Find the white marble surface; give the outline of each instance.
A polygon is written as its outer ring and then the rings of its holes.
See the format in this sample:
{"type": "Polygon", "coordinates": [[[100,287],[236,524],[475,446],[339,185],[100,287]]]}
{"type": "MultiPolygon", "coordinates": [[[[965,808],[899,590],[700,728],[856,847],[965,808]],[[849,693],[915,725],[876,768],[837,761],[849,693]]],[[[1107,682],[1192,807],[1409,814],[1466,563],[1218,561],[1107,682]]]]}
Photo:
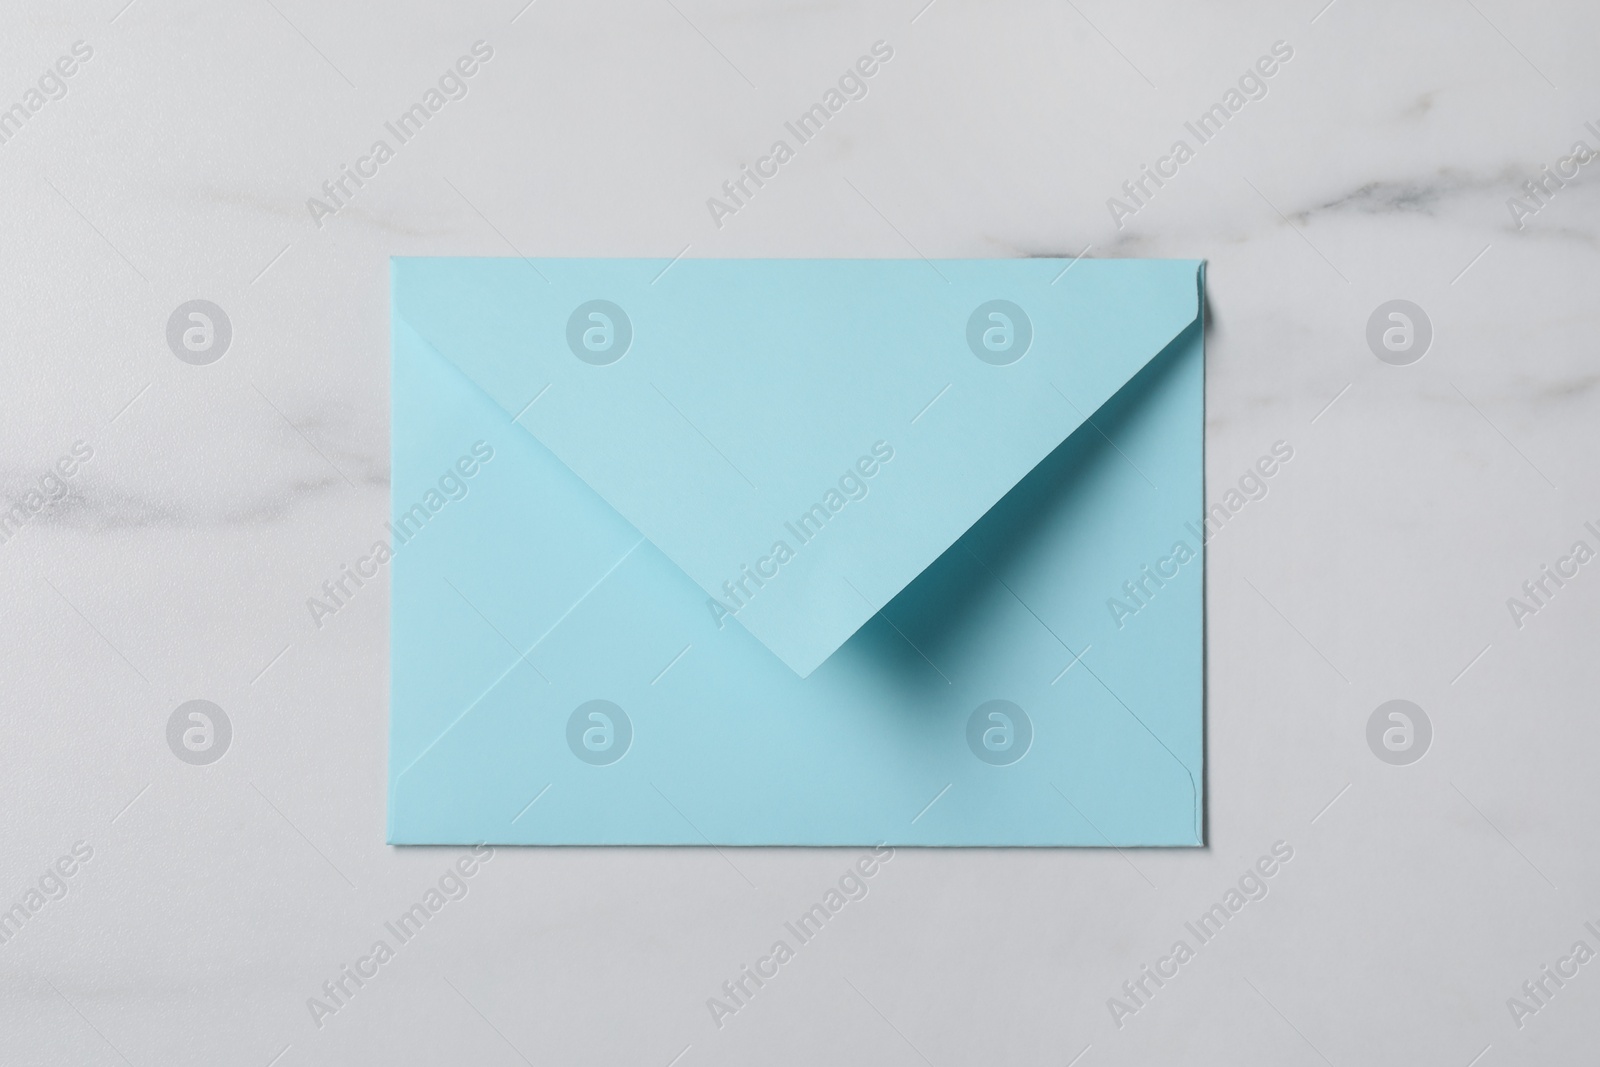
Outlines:
{"type": "Polygon", "coordinates": [[[80,440],[94,450],[61,500],[0,546],[1,903],[20,898],[79,840],[94,853],[0,951],[0,1064],[847,1063],[1545,1064],[1591,1058],[1600,1035],[1600,963],[1589,963],[1519,1028],[1506,1001],[1600,922],[1595,806],[1598,565],[1588,565],[1519,630],[1505,602],[1599,520],[1595,281],[1600,214],[1589,168],[1518,230],[1505,201],[1600,121],[1599,10],[1572,0],[1189,4],[1043,3],[738,4],[713,0],[419,4],[102,0],[11,4],[0,18],[0,105],[18,99],[80,39],[94,54],[0,151],[0,490],[17,499],[80,440]],[[1073,255],[1206,257],[1210,264],[1208,496],[1214,500],[1278,439],[1295,458],[1213,541],[1209,558],[1209,838],[1205,851],[901,852],[853,907],[720,1031],[704,1003],[855,858],[852,852],[761,850],[724,858],[703,850],[501,850],[444,912],[319,1030],[305,1002],[442,874],[457,852],[384,846],[387,588],[373,584],[318,631],[304,601],[381,530],[387,496],[388,255],[976,256],[1073,255]],[[719,230],[704,202],[880,38],[895,56],[829,126],[719,230]],[[313,223],[305,203],[480,38],[494,57],[337,215],[313,223]],[[1106,1005],[1279,839],[1295,853],[1252,904],[1118,1029],[1106,1005]],[[1121,229],[1105,205],[1278,40],[1294,58],[1121,229]],[[1403,696],[1426,709],[1436,736],[1420,763],[1390,767],[1368,751],[1364,725],[1379,703],[1403,696]],[[1393,297],[1421,304],[1437,335],[1420,363],[1389,367],[1367,350],[1366,318],[1393,297]],[[235,727],[228,755],[206,768],[176,760],[164,737],[172,709],[195,697],[217,702],[235,727]],[[168,314],[196,296],[225,308],[235,337],[220,363],[190,367],[167,349],[168,314]]]}

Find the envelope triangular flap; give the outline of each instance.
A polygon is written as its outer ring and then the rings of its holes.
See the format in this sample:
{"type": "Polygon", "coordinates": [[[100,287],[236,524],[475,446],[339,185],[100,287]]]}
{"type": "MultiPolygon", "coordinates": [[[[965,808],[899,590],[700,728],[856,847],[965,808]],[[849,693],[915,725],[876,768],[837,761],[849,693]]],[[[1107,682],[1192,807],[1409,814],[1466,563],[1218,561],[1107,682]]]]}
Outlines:
{"type": "Polygon", "coordinates": [[[1199,262],[1144,260],[642,260],[396,259],[393,274],[395,311],[676,563],[707,593],[707,611],[723,625],[741,623],[799,675],[808,675],[1187,327],[1198,315],[1199,262]]]}

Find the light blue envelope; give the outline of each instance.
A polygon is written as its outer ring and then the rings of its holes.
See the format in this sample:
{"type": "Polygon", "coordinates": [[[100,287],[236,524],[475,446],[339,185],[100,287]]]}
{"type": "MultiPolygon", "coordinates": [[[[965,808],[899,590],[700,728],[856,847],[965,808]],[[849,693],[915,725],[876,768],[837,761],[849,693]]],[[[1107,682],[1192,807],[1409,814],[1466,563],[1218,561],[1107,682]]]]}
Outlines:
{"type": "Polygon", "coordinates": [[[658,260],[395,259],[392,263],[393,422],[391,628],[390,843],[1028,846],[1203,844],[1203,265],[1194,261],[658,260]]]}

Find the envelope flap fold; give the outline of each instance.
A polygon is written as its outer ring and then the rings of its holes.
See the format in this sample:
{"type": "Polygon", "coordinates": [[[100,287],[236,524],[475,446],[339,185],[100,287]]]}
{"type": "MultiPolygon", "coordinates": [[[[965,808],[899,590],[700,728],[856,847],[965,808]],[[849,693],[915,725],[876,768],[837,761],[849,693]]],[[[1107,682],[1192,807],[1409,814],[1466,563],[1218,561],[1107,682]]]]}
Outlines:
{"type": "Polygon", "coordinates": [[[992,260],[649,260],[395,259],[392,274],[394,311],[706,591],[706,611],[720,626],[742,624],[799,675],[807,676],[1199,316],[1198,261],[992,260]]]}

